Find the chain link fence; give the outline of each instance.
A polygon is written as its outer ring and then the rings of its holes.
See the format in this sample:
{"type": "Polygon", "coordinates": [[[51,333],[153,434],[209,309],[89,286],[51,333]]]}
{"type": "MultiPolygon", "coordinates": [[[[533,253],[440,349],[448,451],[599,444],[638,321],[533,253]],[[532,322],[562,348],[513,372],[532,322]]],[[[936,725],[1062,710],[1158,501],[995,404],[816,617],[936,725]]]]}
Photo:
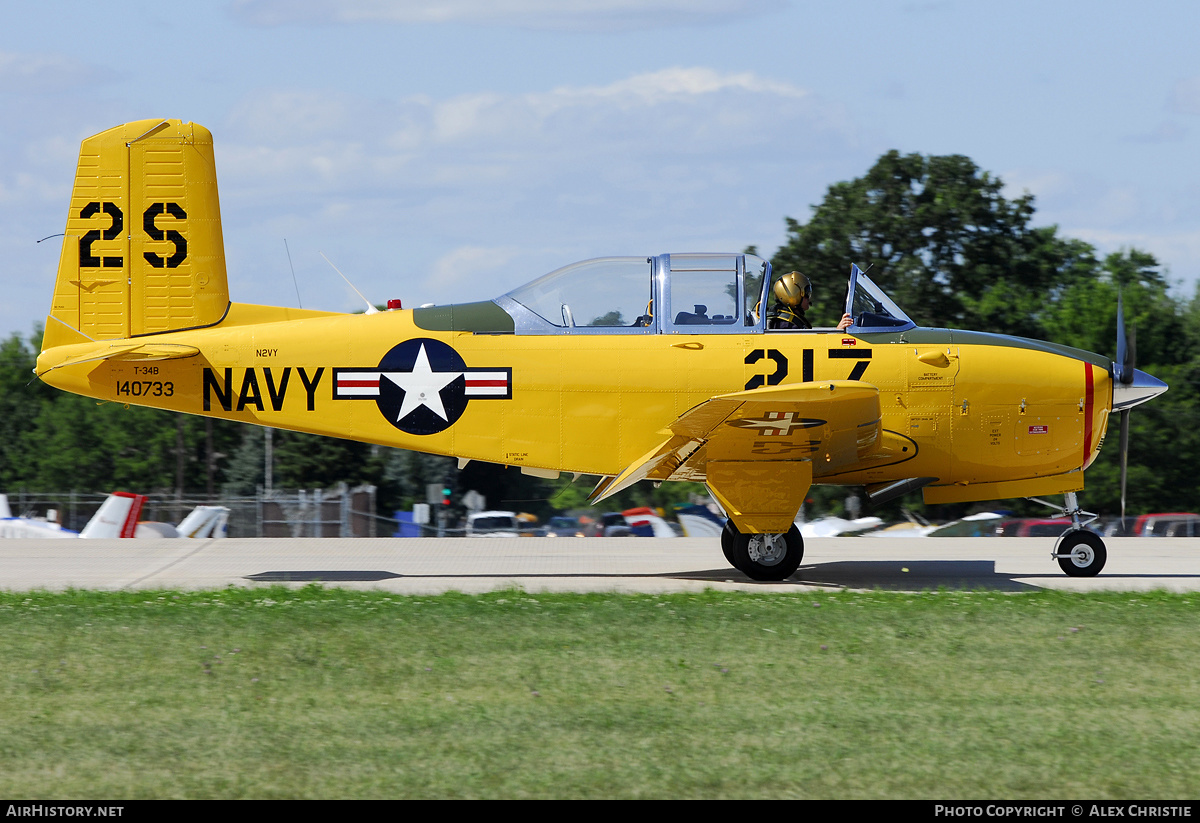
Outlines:
{"type": "MultiPolygon", "coordinates": [[[[397,532],[397,520],[375,514],[376,488],[371,485],[352,487],[340,483],[337,488],[308,490],[264,492],[261,488],[254,496],[178,497],[171,495],[148,495],[139,520],[165,522],[176,526],[197,505],[223,506],[229,509],[227,536],[233,537],[389,537],[397,532]]],[[[18,490],[7,494],[10,509],[15,516],[37,517],[59,522],[65,529],[80,531],[94,515],[108,495],[83,492],[30,492],[18,490]]]]}

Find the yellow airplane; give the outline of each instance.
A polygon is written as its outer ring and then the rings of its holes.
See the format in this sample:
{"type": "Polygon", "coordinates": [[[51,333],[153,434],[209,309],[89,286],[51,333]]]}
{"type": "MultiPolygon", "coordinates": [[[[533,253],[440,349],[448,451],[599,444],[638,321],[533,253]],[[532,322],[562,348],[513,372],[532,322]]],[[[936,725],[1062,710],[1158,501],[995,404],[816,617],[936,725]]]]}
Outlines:
{"type": "Polygon", "coordinates": [[[921,489],[928,504],[1063,494],[1074,525],[1057,543],[1053,554],[1068,575],[1096,575],[1107,559],[1104,544],[1086,525],[1075,496],[1104,439],[1109,416],[1163,392],[1167,385],[1133,368],[1121,331],[1117,360],[1055,344],[975,332],[917,327],[866,275],[853,266],[845,306],[855,321],[848,329],[770,330],[764,314],[773,281],[770,263],[750,254],[673,254],[588,260],[561,268],[491,301],[353,315],[229,302],[211,132],[199,125],[173,120],[142,120],[105,131],[83,141],[37,376],[52,386],[91,397],[368,442],[514,467],[547,478],[565,472],[602,476],[592,498],[598,501],[642,479],[702,481],[729,516],[721,544],[729,563],[756,580],[785,580],[800,564],[804,545],[793,522],[812,483],[863,486],[874,501],[921,489]]]}

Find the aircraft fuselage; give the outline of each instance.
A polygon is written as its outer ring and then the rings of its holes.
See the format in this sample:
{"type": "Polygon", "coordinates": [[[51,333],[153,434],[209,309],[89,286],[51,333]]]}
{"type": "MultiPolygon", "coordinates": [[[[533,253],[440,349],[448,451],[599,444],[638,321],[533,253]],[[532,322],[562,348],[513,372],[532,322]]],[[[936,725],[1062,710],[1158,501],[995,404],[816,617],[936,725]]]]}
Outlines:
{"type": "Polygon", "coordinates": [[[682,414],[713,397],[757,388],[836,380],[857,380],[878,387],[882,429],[912,444],[911,451],[885,466],[866,462],[825,471],[818,443],[795,444],[766,425],[758,448],[812,460],[814,481],[868,485],[903,477],[953,478],[956,483],[983,483],[1058,475],[1087,466],[1102,443],[1113,398],[1106,358],[1047,344],[979,333],[925,329],[858,335],[834,330],[749,332],[745,334],[527,335],[420,329],[409,310],[366,315],[321,315],[263,323],[264,308],[234,305],[220,327],[139,337],[148,346],[160,341],[199,350],[195,356],[161,360],[100,360],[46,371],[73,354],[70,346],[49,349],[38,366],[47,381],[63,389],[110,401],[154,407],[533,469],[613,476],[661,439],[661,431],[682,414]]]}

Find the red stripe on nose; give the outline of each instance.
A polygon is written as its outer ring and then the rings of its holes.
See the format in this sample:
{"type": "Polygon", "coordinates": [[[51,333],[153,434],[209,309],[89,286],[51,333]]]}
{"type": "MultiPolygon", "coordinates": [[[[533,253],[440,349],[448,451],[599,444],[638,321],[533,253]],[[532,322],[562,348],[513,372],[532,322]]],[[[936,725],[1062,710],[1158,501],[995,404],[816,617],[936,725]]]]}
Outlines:
{"type": "Polygon", "coordinates": [[[1082,468],[1087,468],[1091,461],[1092,454],[1093,432],[1094,386],[1093,371],[1093,365],[1089,363],[1084,363],[1085,371],[1084,433],[1084,450],[1082,468]]]}

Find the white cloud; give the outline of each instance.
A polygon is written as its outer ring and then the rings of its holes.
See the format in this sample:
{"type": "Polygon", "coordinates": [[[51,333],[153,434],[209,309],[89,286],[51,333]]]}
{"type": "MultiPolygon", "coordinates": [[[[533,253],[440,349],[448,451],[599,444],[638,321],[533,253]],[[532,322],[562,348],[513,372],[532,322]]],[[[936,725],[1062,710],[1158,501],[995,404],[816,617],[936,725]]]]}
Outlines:
{"type": "Polygon", "coordinates": [[[0,51],[0,92],[39,94],[58,92],[76,87],[85,88],[105,83],[115,78],[115,73],[108,69],[88,65],[74,58],[53,54],[25,54],[0,51]]]}
{"type": "Polygon", "coordinates": [[[817,201],[829,183],[866,169],[879,147],[869,148],[846,111],[801,87],[750,72],[723,73],[704,67],[676,67],[587,86],[565,86],[522,94],[479,93],[439,99],[412,97],[385,102],[311,93],[257,93],[244,99],[215,137],[228,244],[287,236],[299,271],[302,258],[318,258],[303,247],[310,241],[339,256],[352,268],[389,283],[407,283],[404,295],[441,303],[495,296],[559,265],[602,254],[653,253],[682,249],[738,249],[753,242],[770,251],[783,237],[783,217],[817,201]]]}
{"type": "Polygon", "coordinates": [[[1142,189],[1134,185],[1117,183],[1088,174],[1075,174],[1059,170],[1024,170],[1001,176],[1005,182],[1004,195],[1010,199],[1030,191],[1035,197],[1035,225],[1048,222],[1101,227],[1134,223],[1149,212],[1142,189]]]}
{"type": "Polygon", "coordinates": [[[1097,229],[1080,226],[1067,229],[1066,234],[1086,241],[1094,245],[1101,256],[1133,248],[1149,252],[1169,271],[1169,282],[1182,285],[1184,294],[1190,294],[1200,281],[1200,269],[1189,261],[1200,259],[1200,231],[1190,230],[1175,232],[1147,232],[1097,229]]]}
{"type": "Polygon", "coordinates": [[[427,293],[441,295],[462,294],[464,289],[473,292],[493,281],[498,272],[502,272],[509,263],[521,253],[517,248],[510,246],[492,247],[464,246],[452,250],[438,258],[423,283],[427,293]]]}
{"type": "Polygon", "coordinates": [[[550,30],[593,31],[624,31],[694,25],[708,25],[755,17],[786,8],[786,0],[240,0],[233,6],[237,15],[257,25],[337,23],[439,24],[448,23],[550,30]]]}
{"type": "Polygon", "coordinates": [[[1196,115],[1200,113],[1200,76],[1180,79],[1174,85],[1169,100],[1169,109],[1175,113],[1196,115]]]}
{"type": "Polygon", "coordinates": [[[32,201],[55,204],[66,202],[70,192],[40,176],[18,171],[8,179],[4,176],[0,176],[0,203],[11,204],[28,204],[32,201]]]}
{"type": "Polygon", "coordinates": [[[826,103],[804,89],[747,72],[726,74],[700,67],[674,68],[632,76],[603,86],[567,87],[519,95],[470,94],[437,101],[420,96],[385,104],[316,93],[274,93],[246,98],[229,117],[232,139],[217,137],[230,163],[249,178],[293,172],[348,186],[379,184],[444,184],[474,178],[479,184],[533,181],[619,155],[620,162],[603,173],[624,177],[627,170],[653,161],[661,167],[688,156],[718,163],[731,158],[727,154],[756,147],[764,152],[750,162],[781,160],[801,147],[811,150],[831,144],[843,149],[858,142],[857,130],[840,107],[826,103]]]}
{"type": "Polygon", "coordinates": [[[1164,194],[1139,183],[1113,181],[1094,174],[1065,172],[1060,170],[1022,170],[1003,175],[1006,197],[1014,197],[1028,190],[1035,195],[1037,211],[1034,218],[1035,225],[1057,224],[1060,236],[1083,240],[1093,245],[1101,256],[1133,247],[1152,253],[1170,272],[1171,280],[1182,282],[1188,294],[1200,276],[1200,233],[1192,227],[1200,210],[1200,189],[1185,186],[1164,194]]]}
{"type": "Polygon", "coordinates": [[[1134,143],[1144,143],[1153,144],[1182,142],[1189,137],[1189,130],[1175,121],[1162,121],[1151,130],[1131,135],[1127,140],[1134,143]]]}
{"type": "Polygon", "coordinates": [[[659,103],[674,97],[705,95],[727,90],[772,94],[787,98],[802,98],[808,95],[807,91],[789,84],[760,77],[751,72],[724,74],[702,67],[685,68],[675,67],[634,76],[605,86],[576,89],[565,87],[555,90],[550,96],[569,100],[593,97],[631,100],[643,104],[659,103]]]}

